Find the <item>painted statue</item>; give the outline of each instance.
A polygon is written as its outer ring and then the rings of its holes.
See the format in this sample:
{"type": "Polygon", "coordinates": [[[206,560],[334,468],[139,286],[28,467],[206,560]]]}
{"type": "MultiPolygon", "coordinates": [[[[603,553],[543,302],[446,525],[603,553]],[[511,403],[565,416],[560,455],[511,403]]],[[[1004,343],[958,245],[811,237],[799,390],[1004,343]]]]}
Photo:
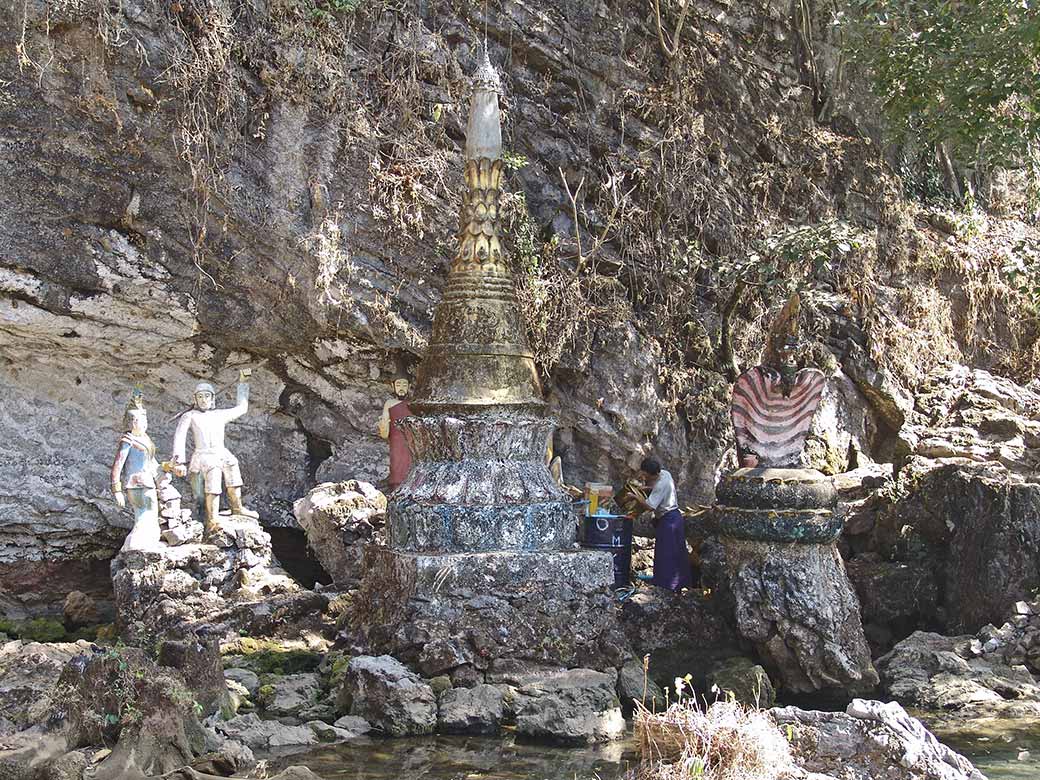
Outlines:
{"type": "Polygon", "coordinates": [[[800,346],[798,334],[799,298],[796,292],[786,303],[771,331],[763,364],[750,369],[741,375],[734,386],[731,413],[740,467],[795,468],[800,466],[801,453],[826,382],[824,373],[814,368],[798,369],[797,362],[800,346]]]}
{"type": "Polygon", "coordinates": [[[237,458],[224,446],[225,425],[248,412],[249,387],[247,380],[251,372],[243,369],[239,374],[236,406],[225,409],[215,409],[215,391],[211,383],[201,382],[195,387],[193,408],[182,414],[174,435],[173,458],[175,474],[182,477],[187,475],[197,504],[202,504],[204,532],[207,538],[219,530],[218,515],[222,487],[226,487],[229,507],[233,514],[256,518],[258,514],[244,507],[242,501],[242,479],[237,458]],[[190,462],[186,461],[186,443],[189,430],[193,439],[194,449],[190,462]]]}
{"type": "Polygon", "coordinates": [[[111,468],[111,484],[116,503],[121,508],[126,508],[127,499],[134,513],[134,524],[122,547],[123,551],[156,549],[160,544],[159,509],[157,486],[159,466],[155,456],[155,445],[147,433],[148,422],[141,391],[134,390],[124,416],[124,432],[120,438],[117,451],[111,468]],[[124,470],[126,478],[123,482],[124,470]]]}
{"type": "Polygon", "coordinates": [[[405,480],[411,465],[411,456],[406,433],[394,423],[412,414],[405,399],[410,391],[410,382],[403,374],[393,378],[392,387],[395,396],[385,401],[378,426],[378,432],[381,438],[388,440],[389,448],[390,472],[388,482],[391,491],[395,489],[405,480]]]}

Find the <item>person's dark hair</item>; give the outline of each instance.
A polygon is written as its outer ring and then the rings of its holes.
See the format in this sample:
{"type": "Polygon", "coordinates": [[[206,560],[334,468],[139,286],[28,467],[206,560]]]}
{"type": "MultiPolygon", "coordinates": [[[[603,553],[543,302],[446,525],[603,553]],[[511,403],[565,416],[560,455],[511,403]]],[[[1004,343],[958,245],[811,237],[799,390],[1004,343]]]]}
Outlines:
{"type": "Polygon", "coordinates": [[[640,470],[648,474],[653,475],[659,474],[661,470],[660,462],[652,458],[645,458],[640,465],[640,470]]]}

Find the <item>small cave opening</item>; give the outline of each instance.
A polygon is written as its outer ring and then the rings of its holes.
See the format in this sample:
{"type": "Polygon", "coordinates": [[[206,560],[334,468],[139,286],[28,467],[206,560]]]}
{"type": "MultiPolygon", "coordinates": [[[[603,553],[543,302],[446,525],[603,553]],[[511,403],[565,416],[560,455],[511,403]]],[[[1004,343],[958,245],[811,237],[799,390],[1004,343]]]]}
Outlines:
{"type": "Polygon", "coordinates": [[[266,532],[270,535],[273,553],[276,559],[290,576],[305,588],[314,589],[316,584],[328,585],[333,581],[313,554],[307,543],[306,535],[300,528],[266,527],[266,532]]]}

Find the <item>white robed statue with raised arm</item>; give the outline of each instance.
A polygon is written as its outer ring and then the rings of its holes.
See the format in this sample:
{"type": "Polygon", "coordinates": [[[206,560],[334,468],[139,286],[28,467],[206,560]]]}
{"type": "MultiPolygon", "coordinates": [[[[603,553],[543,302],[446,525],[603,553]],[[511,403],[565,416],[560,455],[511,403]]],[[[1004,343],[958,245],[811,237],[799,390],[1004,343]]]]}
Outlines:
{"type": "Polygon", "coordinates": [[[251,372],[243,369],[239,374],[236,405],[226,409],[215,409],[215,390],[209,382],[201,382],[195,387],[193,408],[182,415],[175,432],[173,448],[173,460],[178,476],[188,476],[196,503],[204,505],[204,529],[206,538],[219,531],[218,514],[222,486],[226,486],[231,513],[255,518],[259,515],[242,505],[242,481],[238,460],[224,445],[225,424],[242,416],[248,411],[249,386],[246,380],[251,372]],[[194,448],[190,463],[186,461],[186,443],[189,430],[192,435],[194,448]]]}

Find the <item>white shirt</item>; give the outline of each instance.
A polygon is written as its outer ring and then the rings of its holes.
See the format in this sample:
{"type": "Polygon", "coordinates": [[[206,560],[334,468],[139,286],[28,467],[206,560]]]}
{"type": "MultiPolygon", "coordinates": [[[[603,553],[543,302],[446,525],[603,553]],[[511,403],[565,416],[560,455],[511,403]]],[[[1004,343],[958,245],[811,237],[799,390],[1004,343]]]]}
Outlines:
{"type": "Polygon", "coordinates": [[[187,435],[190,429],[194,442],[195,454],[207,453],[221,455],[227,451],[224,442],[225,424],[247,413],[248,409],[249,386],[243,383],[238,385],[236,406],[225,409],[214,409],[206,410],[192,409],[182,415],[175,431],[173,446],[173,458],[175,462],[185,463],[185,456],[187,435]]]}
{"type": "Polygon", "coordinates": [[[647,503],[654,508],[656,517],[660,517],[672,510],[678,509],[676,490],[673,479],[669,471],[662,469],[647,499],[647,503]]]}

